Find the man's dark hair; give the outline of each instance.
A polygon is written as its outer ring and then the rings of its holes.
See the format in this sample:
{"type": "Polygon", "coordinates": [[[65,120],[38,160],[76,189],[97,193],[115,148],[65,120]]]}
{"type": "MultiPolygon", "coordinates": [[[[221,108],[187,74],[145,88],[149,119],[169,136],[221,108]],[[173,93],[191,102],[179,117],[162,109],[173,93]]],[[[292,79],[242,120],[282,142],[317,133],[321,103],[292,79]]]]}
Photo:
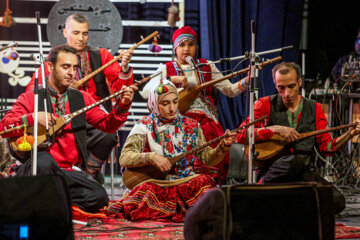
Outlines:
{"type": "Polygon", "coordinates": [[[274,83],[275,83],[275,75],[278,70],[281,75],[284,75],[290,72],[291,69],[294,69],[296,72],[297,76],[297,80],[298,82],[301,76],[301,69],[299,65],[293,62],[284,62],[277,64],[272,70],[272,75],[274,83]]]}
{"type": "Polygon", "coordinates": [[[73,20],[79,23],[88,23],[88,22],[87,18],[83,15],[79,14],[71,14],[73,15],[68,16],[65,23],[67,25],[71,19],[72,20],[73,20]]]}
{"type": "Polygon", "coordinates": [[[60,45],[56,46],[50,50],[49,54],[47,58],[49,62],[51,62],[55,67],[57,60],[58,56],[60,52],[71,53],[73,53],[75,55],[77,54],[77,50],[74,48],[70,46],[63,44],[65,45],[60,45]]]}

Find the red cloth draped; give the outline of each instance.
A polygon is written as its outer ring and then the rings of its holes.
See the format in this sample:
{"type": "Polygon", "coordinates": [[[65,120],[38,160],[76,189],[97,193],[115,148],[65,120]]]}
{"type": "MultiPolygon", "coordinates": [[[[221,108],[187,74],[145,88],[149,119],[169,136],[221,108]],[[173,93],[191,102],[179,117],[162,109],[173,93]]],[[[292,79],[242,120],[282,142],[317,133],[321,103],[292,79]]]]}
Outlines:
{"type": "MultiPolygon", "coordinates": [[[[205,174],[210,176],[214,178],[219,184],[223,184],[225,182],[226,176],[228,172],[229,164],[230,161],[229,152],[227,152],[224,158],[221,162],[214,166],[207,166],[197,159],[194,164],[194,169],[196,173],[205,174]]],[[[184,115],[196,120],[200,123],[200,125],[207,142],[213,139],[223,135],[224,131],[220,124],[212,119],[208,117],[204,114],[194,113],[189,113],[189,112],[184,115]]],[[[219,142],[211,144],[211,147],[214,148],[219,144],[219,142]]]]}

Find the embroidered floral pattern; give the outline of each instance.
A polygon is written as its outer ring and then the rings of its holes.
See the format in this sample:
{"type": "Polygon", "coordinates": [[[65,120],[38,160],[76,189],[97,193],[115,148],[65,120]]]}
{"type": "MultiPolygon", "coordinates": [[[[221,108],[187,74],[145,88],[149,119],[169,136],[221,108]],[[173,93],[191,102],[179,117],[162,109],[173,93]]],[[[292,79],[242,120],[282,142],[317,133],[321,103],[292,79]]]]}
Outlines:
{"type": "MultiPolygon", "coordinates": [[[[174,157],[190,150],[197,145],[199,130],[197,121],[194,120],[182,115],[178,114],[175,121],[171,122],[165,121],[157,116],[158,115],[153,113],[150,115],[142,118],[137,124],[140,125],[145,125],[148,132],[150,132],[151,140],[157,144],[163,146],[163,155],[166,157],[174,157]],[[161,134],[163,134],[164,143],[161,143],[161,134]]],[[[195,173],[192,167],[196,158],[195,153],[177,162],[170,173],[170,180],[172,180],[194,175],[195,173]]]]}

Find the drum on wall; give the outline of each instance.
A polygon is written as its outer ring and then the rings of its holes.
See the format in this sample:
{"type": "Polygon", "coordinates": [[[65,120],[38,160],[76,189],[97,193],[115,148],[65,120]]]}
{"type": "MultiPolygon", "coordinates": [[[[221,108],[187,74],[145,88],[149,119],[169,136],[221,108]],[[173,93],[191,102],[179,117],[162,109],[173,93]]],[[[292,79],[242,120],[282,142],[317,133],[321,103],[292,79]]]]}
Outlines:
{"type": "Polygon", "coordinates": [[[69,15],[76,14],[82,14],[88,19],[89,25],[89,37],[88,44],[92,46],[106,48],[114,55],[118,49],[123,37],[123,31],[122,20],[119,12],[114,4],[107,0],[61,0],[52,7],[48,17],[47,35],[52,47],[66,43],[66,39],[63,35],[63,31],[66,19],[69,15]]]}

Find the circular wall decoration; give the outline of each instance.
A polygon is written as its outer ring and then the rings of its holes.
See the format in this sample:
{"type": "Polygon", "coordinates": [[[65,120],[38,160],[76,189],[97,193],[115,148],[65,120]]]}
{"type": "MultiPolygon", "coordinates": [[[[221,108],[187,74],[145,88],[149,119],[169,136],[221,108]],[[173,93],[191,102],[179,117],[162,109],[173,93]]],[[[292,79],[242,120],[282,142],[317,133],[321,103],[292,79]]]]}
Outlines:
{"type": "Polygon", "coordinates": [[[66,19],[69,15],[78,13],[83,15],[89,20],[89,36],[88,45],[105,48],[109,50],[114,56],[118,49],[123,37],[123,31],[122,20],[118,10],[117,9],[114,4],[107,0],[59,0],[52,8],[48,17],[47,31],[47,35],[52,47],[66,43],[66,40],[63,35],[63,31],[66,19]]]}

